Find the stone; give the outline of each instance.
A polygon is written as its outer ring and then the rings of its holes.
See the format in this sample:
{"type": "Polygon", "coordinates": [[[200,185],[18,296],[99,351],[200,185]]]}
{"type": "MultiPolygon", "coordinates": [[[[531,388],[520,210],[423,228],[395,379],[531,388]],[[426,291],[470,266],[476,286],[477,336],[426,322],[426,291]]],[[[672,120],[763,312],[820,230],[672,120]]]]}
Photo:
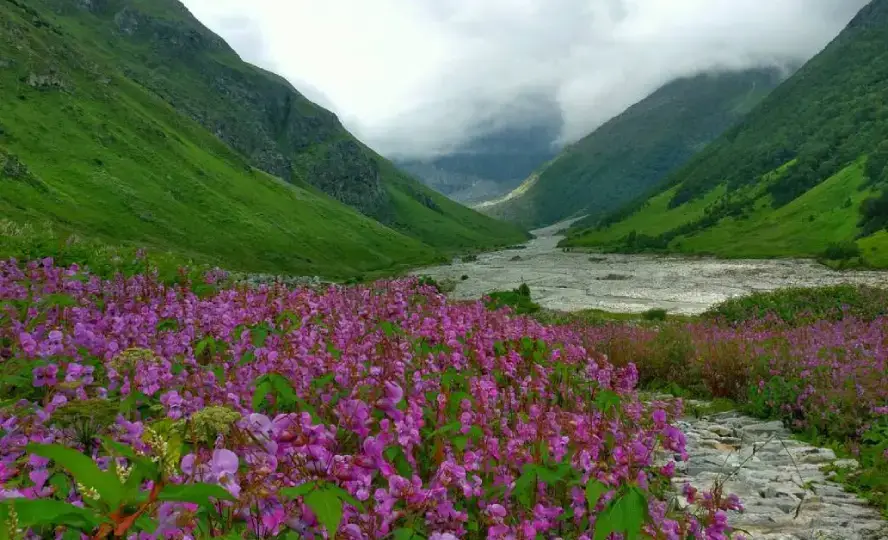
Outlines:
{"type": "MultiPolygon", "coordinates": [[[[722,413],[706,418],[686,418],[677,424],[687,437],[689,461],[677,465],[681,477],[673,478],[672,487],[677,493],[686,482],[702,491],[710,488],[717,482],[723,482],[725,494],[738,494],[746,510],[742,513],[729,512],[728,523],[749,533],[745,536],[753,540],[888,540],[888,523],[882,519],[878,512],[855,494],[846,492],[841,486],[831,481],[821,469],[825,463],[838,464],[846,468],[858,466],[855,460],[837,460],[833,450],[814,447],[790,438],[789,432],[777,421],[766,422],[734,413],[722,413]]],[[[675,497],[680,509],[689,505],[682,497],[675,497]]]]}
{"type": "Polygon", "coordinates": [[[843,469],[848,469],[855,470],[859,468],[859,462],[854,459],[837,459],[832,463],[835,467],[843,469]]]}

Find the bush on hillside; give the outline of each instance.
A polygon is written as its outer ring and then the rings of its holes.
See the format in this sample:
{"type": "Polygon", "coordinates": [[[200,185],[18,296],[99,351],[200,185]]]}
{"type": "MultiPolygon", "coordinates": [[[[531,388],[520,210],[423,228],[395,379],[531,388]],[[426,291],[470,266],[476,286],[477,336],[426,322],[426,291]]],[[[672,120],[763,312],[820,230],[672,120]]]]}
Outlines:
{"type": "Polygon", "coordinates": [[[888,228],[888,189],[879,194],[866,199],[862,202],[860,210],[861,218],[859,224],[861,231],[860,235],[863,237],[869,236],[879,231],[888,228]]]}
{"type": "Polygon", "coordinates": [[[821,256],[825,259],[832,261],[847,261],[861,256],[861,251],[856,242],[850,241],[833,243],[828,246],[821,256]]]}

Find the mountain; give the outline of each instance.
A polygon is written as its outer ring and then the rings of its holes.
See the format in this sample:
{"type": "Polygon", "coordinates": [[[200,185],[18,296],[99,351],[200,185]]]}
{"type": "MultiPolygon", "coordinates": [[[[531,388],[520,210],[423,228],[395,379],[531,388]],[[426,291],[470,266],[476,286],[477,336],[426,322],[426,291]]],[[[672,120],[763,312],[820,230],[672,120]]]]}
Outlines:
{"type": "Polygon", "coordinates": [[[888,0],[874,0],[822,51],[773,92],[739,123],[672,175],[653,197],[642,199],[605,218],[597,228],[573,231],[564,246],[600,246],[623,250],[653,249],[738,257],[819,256],[829,258],[852,257],[861,249],[865,263],[888,267],[888,197],[884,189],[888,183],[888,16],[888,0]]]}
{"type": "Polygon", "coordinates": [[[395,163],[402,169],[421,179],[425,184],[455,200],[468,204],[477,203],[503,195],[519,185],[530,173],[555,156],[559,150],[552,144],[559,138],[563,123],[559,104],[549,96],[531,95],[517,97],[511,105],[499,114],[504,118],[497,123],[491,122],[474,128],[481,133],[453,149],[435,157],[426,159],[396,159],[395,163]]]}
{"type": "Polygon", "coordinates": [[[420,184],[351,136],[332,113],[313,104],[280,77],[243,62],[223,40],[207,30],[176,0],[1,0],[0,5],[0,123],[0,214],[17,222],[46,223],[59,230],[118,244],[142,244],[239,269],[320,274],[338,276],[428,262],[451,252],[513,243],[526,237],[520,229],[490,219],[453,202],[420,184]]]}
{"type": "Polygon", "coordinates": [[[781,81],[781,72],[775,69],[754,69],[743,71],[730,71],[707,74],[672,81],[579,141],[569,146],[555,158],[538,169],[518,187],[506,196],[478,207],[489,215],[529,226],[543,226],[571,217],[586,215],[594,219],[627,203],[661,182],[668,173],[685,162],[739,119],[781,81]]]}

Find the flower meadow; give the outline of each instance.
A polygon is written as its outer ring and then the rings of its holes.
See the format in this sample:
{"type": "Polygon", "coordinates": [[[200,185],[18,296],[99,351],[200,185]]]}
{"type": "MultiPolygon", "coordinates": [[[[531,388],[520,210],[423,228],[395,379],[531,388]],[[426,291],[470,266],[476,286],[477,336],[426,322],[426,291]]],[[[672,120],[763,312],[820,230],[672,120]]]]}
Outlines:
{"type": "Polygon", "coordinates": [[[734,326],[704,321],[649,327],[614,324],[580,328],[587,343],[594,343],[597,350],[608,355],[609,361],[616,366],[637,365],[641,387],[689,390],[696,396],[730,399],[744,404],[757,416],[782,419],[795,431],[808,431],[836,439],[854,439],[888,419],[888,317],[867,320],[851,317],[835,321],[822,321],[798,327],[789,326],[773,318],[751,320],[734,326]]]}
{"type": "Polygon", "coordinates": [[[75,266],[57,268],[50,259],[23,264],[11,259],[0,263],[0,369],[3,402],[0,411],[0,535],[12,538],[424,538],[441,540],[456,538],[728,538],[726,511],[740,509],[738,499],[717,492],[689,496],[692,510],[679,512],[667,493],[676,460],[686,458],[683,434],[670,423],[680,412],[681,403],[643,403],[636,392],[639,371],[630,361],[616,365],[595,350],[592,337],[584,329],[544,325],[505,309],[491,311],[479,303],[451,304],[432,287],[415,280],[380,282],[370,286],[314,288],[233,285],[222,272],[209,272],[199,281],[167,285],[150,273],[104,280],[75,266]]]}
{"type": "MultiPolygon", "coordinates": [[[[645,326],[628,324],[576,325],[576,330],[615,366],[637,365],[640,387],[704,399],[727,398],[743,411],[756,417],[782,420],[788,427],[815,444],[832,447],[858,460],[860,470],[836,472],[848,488],[869,499],[888,517],[888,318],[870,310],[874,316],[860,316],[866,310],[851,305],[844,315],[832,313],[825,319],[799,323],[796,317],[779,317],[774,314],[736,321],[700,320],[645,326]]],[[[769,297],[764,297],[766,305],[773,300],[769,297]]],[[[815,293],[805,291],[806,298],[815,293]]]]}

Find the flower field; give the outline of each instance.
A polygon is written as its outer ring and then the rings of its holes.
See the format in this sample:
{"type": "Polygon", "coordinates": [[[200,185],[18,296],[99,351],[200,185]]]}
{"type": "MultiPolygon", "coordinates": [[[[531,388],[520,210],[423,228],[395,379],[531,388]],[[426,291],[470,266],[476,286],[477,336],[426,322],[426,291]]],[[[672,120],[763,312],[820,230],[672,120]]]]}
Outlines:
{"type": "MultiPolygon", "coordinates": [[[[617,367],[633,365],[637,367],[640,387],[704,399],[727,398],[747,413],[761,418],[778,419],[807,439],[819,445],[829,446],[860,461],[861,471],[838,471],[848,487],[869,499],[888,517],[888,318],[863,305],[845,306],[845,317],[823,312],[821,321],[811,322],[807,316],[782,318],[775,316],[728,322],[708,319],[644,326],[621,323],[591,325],[575,323],[574,330],[582,334],[586,345],[592,344],[617,367]]],[[[806,298],[815,293],[804,291],[806,298]]]]}
{"type": "Polygon", "coordinates": [[[47,260],[22,263],[0,261],[0,467],[2,532],[3,537],[56,538],[432,538],[725,538],[725,510],[740,507],[736,499],[719,493],[698,495],[695,516],[667,505],[667,487],[675,465],[654,460],[659,450],[684,458],[684,437],[671,423],[681,405],[643,404],[637,394],[638,368],[621,357],[616,365],[596,351],[591,329],[543,325],[505,310],[490,311],[481,303],[451,305],[432,287],[410,280],[323,289],[228,285],[222,272],[209,273],[201,281],[168,286],[149,274],[106,280],[47,260]]]}

